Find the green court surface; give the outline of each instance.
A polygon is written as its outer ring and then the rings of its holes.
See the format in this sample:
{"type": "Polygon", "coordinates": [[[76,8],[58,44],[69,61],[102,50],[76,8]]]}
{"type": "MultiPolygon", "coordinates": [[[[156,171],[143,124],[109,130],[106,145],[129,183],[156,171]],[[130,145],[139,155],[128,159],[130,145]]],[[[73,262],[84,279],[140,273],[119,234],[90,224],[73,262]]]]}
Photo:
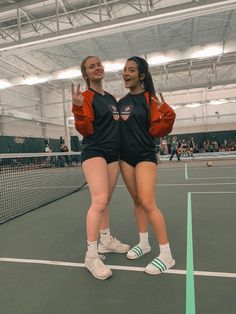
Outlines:
{"type": "MultiPolygon", "coordinates": [[[[85,219],[90,200],[87,188],[5,223],[0,226],[0,294],[1,314],[128,314],[132,313],[187,314],[236,314],[236,256],[235,243],[236,233],[235,229],[236,207],[236,166],[229,163],[214,163],[214,167],[206,167],[206,162],[162,162],[159,166],[158,173],[157,196],[159,206],[165,215],[172,252],[176,262],[175,267],[164,274],[153,276],[145,274],[143,270],[147,263],[158,254],[158,248],[150,228],[150,242],[153,250],[139,260],[132,261],[127,259],[125,255],[112,253],[106,254],[106,264],[111,265],[114,277],[105,281],[95,280],[84,267],[84,257],[86,248],[85,219]]],[[[134,245],[138,239],[131,199],[120,177],[111,202],[111,233],[124,242],[134,245]]]]}

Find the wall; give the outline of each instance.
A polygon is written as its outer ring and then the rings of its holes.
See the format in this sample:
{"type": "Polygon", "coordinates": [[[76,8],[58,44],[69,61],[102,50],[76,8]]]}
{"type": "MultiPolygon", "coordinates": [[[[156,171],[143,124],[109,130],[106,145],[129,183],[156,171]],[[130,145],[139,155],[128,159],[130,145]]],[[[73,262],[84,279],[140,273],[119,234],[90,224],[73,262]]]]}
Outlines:
{"type": "Polygon", "coordinates": [[[170,104],[179,107],[175,109],[176,114],[176,121],[174,126],[173,133],[180,134],[184,133],[201,132],[228,130],[235,130],[236,126],[236,85],[225,86],[215,87],[211,89],[197,89],[193,90],[168,93],[165,96],[166,101],[170,104]],[[215,105],[208,103],[211,101],[216,99],[227,99],[226,103],[215,105]],[[202,106],[190,108],[186,106],[193,104],[191,103],[200,103],[202,106]]]}
{"type": "MultiPolygon", "coordinates": [[[[53,86],[57,83],[42,87],[38,86],[20,86],[0,91],[0,112],[2,113],[0,117],[0,135],[6,135],[32,137],[53,138],[57,139],[61,137],[68,140],[70,136],[78,136],[82,138],[75,129],[73,120],[69,120],[73,115],[71,111],[71,100],[70,81],[64,83],[65,85],[64,94],[61,86],[53,86]]],[[[166,92],[163,94],[166,100],[170,105],[179,106],[175,111],[177,116],[173,131],[177,134],[197,132],[204,132],[222,130],[234,130],[236,123],[236,85],[219,86],[210,88],[186,90],[171,92],[166,92]],[[220,105],[209,105],[208,103],[211,99],[228,98],[227,103],[220,105]],[[188,108],[185,104],[190,104],[194,102],[199,102],[204,105],[194,108],[188,108]]]]}

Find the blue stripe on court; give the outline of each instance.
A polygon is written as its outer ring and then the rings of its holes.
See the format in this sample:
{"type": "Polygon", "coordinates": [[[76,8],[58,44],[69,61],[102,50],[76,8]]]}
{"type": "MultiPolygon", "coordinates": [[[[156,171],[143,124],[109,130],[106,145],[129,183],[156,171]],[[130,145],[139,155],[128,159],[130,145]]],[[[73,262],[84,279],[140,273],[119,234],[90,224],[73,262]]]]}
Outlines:
{"type": "Polygon", "coordinates": [[[194,278],[193,255],[193,249],[192,228],[192,211],[191,196],[191,192],[188,193],[187,212],[187,246],[186,277],[186,314],[195,314],[195,297],[194,278]]]}

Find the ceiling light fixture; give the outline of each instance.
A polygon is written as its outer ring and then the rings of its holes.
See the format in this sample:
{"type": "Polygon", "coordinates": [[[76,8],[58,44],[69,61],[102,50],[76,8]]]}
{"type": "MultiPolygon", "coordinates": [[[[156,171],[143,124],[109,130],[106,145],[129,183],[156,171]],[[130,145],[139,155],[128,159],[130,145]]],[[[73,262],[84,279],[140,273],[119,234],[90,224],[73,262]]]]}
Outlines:
{"type": "Polygon", "coordinates": [[[56,72],[52,74],[54,79],[71,79],[77,77],[81,77],[82,75],[81,71],[79,69],[75,68],[73,69],[68,69],[56,72]]]}
{"type": "Polygon", "coordinates": [[[43,83],[47,82],[53,77],[48,75],[49,76],[31,76],[27,77],[23,80],[22,84],[31,85],[43,83]]]}
{"type": "Polygon", "coordinates": [[[122,62],[113,62],[107,61],[103,62],[103,65],[106,72],[114,72],[118,71],[123,70],[125,62],[125,60],[122,62]]]}
{"type": "Polygon", "coordinates": [[[200,49],[196,51],[192,54],[192,58],[201,58],[210,57],[222,54],[223,52],[223,46],[221,45],[217,45],[215,46],[211,46],[203,47],[200,49]]]}
{"type": "Polygon", "coordinates": [[[172,61],[172,59],[163,55],[157,55],[155,56],[151,56],[147,58],[147,60],[150,66],[155,65],[159,65],[168,63],[172,61]]]}
{"type": "Polygon", "coordinates": [[[209,101],[209,105],[218,105],[222,104],[227,103],[227,99],[218,99],[214,100],[211,100],[209,101]]]}
{"type": "Polygon", "coordinates": [[[193,103],[185,105],[185,107],[193,108],[198,107],[202,105],[201,103],[193,103]]]}
{"type": "Polygon", "coordinates": [[[9,81],[4,79],[5,80],[0,80],[0,89],[3,89],[11,87],[12,85],[9,81]]]}
{"type": "Polygon", "coordinates": [[[176,105],[172,105],[172,107],[171,105],[172,109],[177,109],[181,107],[182,106],[176,105]]]}

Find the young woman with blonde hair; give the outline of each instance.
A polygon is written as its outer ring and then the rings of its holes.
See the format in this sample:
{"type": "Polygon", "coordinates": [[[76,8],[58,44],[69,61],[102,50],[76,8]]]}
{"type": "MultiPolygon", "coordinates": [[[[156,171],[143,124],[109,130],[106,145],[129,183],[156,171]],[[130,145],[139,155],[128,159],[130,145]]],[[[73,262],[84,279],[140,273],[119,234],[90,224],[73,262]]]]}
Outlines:
{"type": "Polygon", "coordinates": [[[104,69],[100,59],[94,56],[89,56],[82,61],[81,70],[88,87],[86,91],[82,93],[79,85],[76,89],[72,84],[72,94],[73,110],[75,121],[75,127],[83,136],[81,157],[82,159],[82,166],[91,196],[91,205],[87,213],[87,239],[88,247],[85,259],[85,265],[95,278],[104,280],[112,276],[111,269],[105,265],[101,257],[98,253],[114,252],[119,253],[126,253],[129,249],[129,245],[122,243],[110,234],[109,221],[109,210],[108,205],[117,180],[119,167],[118,163],[119,155],[119,114],[116,99],[110,94],[105,91],[102,86],[102,81],[104,77],[104,69]],[[100,239],[98,243],[99,235],[100,239]]]}

